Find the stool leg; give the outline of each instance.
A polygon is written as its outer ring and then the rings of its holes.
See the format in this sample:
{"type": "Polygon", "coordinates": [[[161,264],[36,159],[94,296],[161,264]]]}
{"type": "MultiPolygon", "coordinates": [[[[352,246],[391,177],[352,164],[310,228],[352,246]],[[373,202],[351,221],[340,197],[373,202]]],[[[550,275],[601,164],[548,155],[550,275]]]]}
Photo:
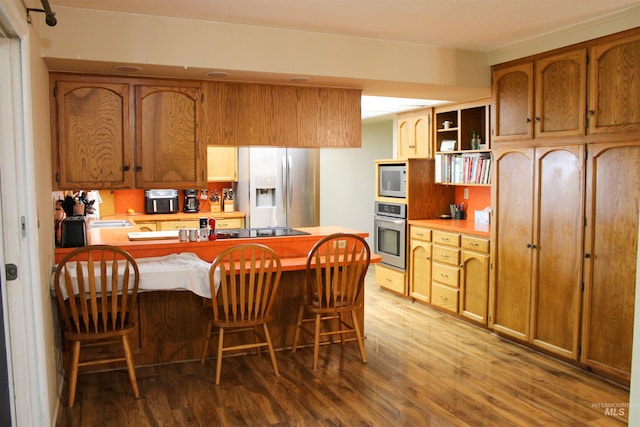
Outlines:
{"type": "Polygon", "coordinates": [[[300,328],[302,327],[302,323],[304,312],[304,307],[302,304],[299,306],[296,324],[296,331],[295,331],[293,343],[292,348],[292,352],[296,353],[297,345],[300,333],[300,328]]]}
{"type": "Polygon", "coordinates": [[[220,377],[222,360],[223,348],[224,332],[224,328],[220,328],[219,335],[218,339],[219,339],[217,356],[216,365],[216,384],[217,386],[220,382],[220,377]]]}
{"type": "Polygon", "coordinates": [[[362,361],[363,363],[367,363],[367,360],[365,352],[363,340],[359,326],[358,320],[355,311],[351,311],[352,318],[353,324],[355,331],[360,352],[362,361]]]}
{"type": "Polygon", "coordinates": [[[135,370],[135,366],[133,361],[133,357],[130,348],[127,335],[123,335],[122,338],[123,347],[125,355],[128,372],[131,384],[134,392],[134,397],[139,398],[140,396],[136,376],[135,370]]]}
{"type": "Polygon", "coordinates": [[[317,370],[318,366],[319,348],[320,340],[321,318],[321,314],[315,314],[314,341],[314,347],[313,366],[313,370],[317,370]]]}
{"type": "Polygon", "coordinates": [[[73,407],[75,402],[75,397],[79,365],[80,349],[81,345],[79,341],[74,341],[72,344],[72,358],[70,370],[69,375],[69,383],[68,406],[69,408],[73,407]]]}
{"type": "Polygon", "coordinates": [[[209,320],[208,323],[205,339],[203,350],[201,358],[201,364],[204,364],[208,352],[209,344],[209,343],[211,336],[213,324],[211,320],[209,320]]]}

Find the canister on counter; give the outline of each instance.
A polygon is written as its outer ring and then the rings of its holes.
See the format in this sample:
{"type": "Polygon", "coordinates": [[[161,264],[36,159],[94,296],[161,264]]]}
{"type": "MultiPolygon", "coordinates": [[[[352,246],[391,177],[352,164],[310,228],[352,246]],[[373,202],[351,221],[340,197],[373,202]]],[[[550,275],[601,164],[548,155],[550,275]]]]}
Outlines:
{"type": "Polygon", "coordinates": [[[185,228],[180,228],[179,231],[179,241],[183,242],[188,241],[188,230],[185,228]]]}
{"type": "Polygon", "coordinates": [[[200,217],[202,218],[199,218],[199,227],[200,229],[208,227],[209,221],[208,223],[208,218],[204,217],[200,217]]]}
{"type": "Polygon", "coordinates": [[[209,231],[208,240],[216,240],[216,219],[214,218],[209,218],[209,231]]]}
{"type": "Polygon", "coordinates": [[[191,242],[195,242],[199,240],[199,230],[195,228],[191,228],[188,230],[189,240],[191,242]]]}

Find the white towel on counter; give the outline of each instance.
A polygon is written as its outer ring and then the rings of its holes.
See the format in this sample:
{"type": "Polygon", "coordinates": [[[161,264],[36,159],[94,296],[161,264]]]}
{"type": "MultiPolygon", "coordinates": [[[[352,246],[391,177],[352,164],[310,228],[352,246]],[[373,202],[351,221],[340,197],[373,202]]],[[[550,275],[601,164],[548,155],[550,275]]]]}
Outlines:
{"type": "MultiPolygon", "coordinates": [[[[211,264],[201,259],[194,253],[186,252],[159,257],[140,258],[136,259],[140,275],[139,292],[165,290],[188,290],[202,297],[211,298],[209,279],[209,272],[211,264]]],[[[71,275],[75,293],[78,289],[75,269],[75,262],[67,265],[71,275]]],[[[216,293],[220,284],[220,274],[218,268],[214,275],[216,293]]],[[[96,267],[96,277],[100,274],[99,267],[96,267]]],[[[121,289],[122,278],[119,278],[119,289],[121,289]]],[[[64,297],[67,298],[66,292],[63,286],[64,297]]],[[[86,261],[83,265],[86,269],[86,261]]],[[[110,281],[109,275],[106,280],[110,281]]]]}
{"type": "MultiPolygon", "coordinates": [[[[140,274],[139,290],[188,290],[202,297],[211,298],[209,279],[209,272],[211,264],[202,260],[195,253],[186,252],[159,257],[143,258],[136,259],[140,274]]],[[[218,269],[214,275],[214,280],[216,292],[220,284],[220,274],[218,269]]]]}

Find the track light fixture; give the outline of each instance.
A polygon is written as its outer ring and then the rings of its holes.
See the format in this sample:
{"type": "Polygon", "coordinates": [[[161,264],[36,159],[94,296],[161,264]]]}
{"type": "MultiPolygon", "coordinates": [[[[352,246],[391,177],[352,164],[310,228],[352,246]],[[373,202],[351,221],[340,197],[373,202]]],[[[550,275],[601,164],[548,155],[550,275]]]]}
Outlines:
{"type": "Polygon", "coordinates": [[[45,21],[47,25],[52,27],[57,24],[57,20],[54,13],[51,8],[48,0],[41,0],[42,5],[44,9],[27,8],[27,20],[30,24],[31,21],[30,16],[30,12],[41,12],[46,14],[45,21]]]}

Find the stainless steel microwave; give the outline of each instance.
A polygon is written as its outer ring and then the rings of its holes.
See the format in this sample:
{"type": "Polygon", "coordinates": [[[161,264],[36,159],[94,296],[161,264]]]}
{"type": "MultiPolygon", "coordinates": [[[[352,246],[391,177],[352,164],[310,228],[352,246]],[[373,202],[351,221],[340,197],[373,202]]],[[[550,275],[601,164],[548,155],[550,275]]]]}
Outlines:
{"type": "Polygon", "coordinates": [[[406,198],[407,171],[406,164],[378,164],[378,177],[379,181],[378,192],[378,196],[387,197],[406,198]]]}

